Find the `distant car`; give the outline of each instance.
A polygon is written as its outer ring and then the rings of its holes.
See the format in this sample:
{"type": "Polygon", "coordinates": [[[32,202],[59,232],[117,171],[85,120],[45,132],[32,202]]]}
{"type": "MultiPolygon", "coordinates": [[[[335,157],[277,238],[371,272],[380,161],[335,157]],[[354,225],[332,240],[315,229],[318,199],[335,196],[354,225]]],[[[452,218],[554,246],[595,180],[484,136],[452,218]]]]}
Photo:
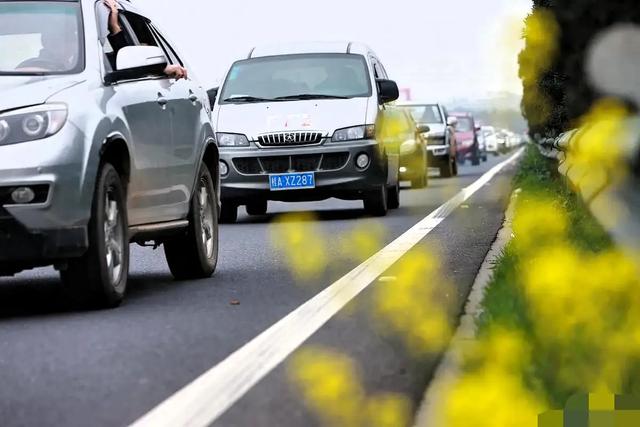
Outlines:
{"type": "Polygon", "coordinates": [[[509,149],[509,136],[508,132],[504,129],[501,129],[496,132],[497,143],[498,145],[498,152],[502,154],[508,153],[509,149]]]}
{"type": "Polygon", "coordinates": [[[371,215],[383,216],[399,206],[399,146],[387,143],[381,135],[384,129],[386,105],[399,97],[398,87],[388,76],[380,60],[370,48],[362,44],[346,42],[295,43],[255,47],[248,56],[232,64],[219,91],[215,89],[210,91],[210,97],[217,96],[212,115],[221,156],[221,221],[229,223],[236,221],[238,207],[244,205],[249,215],[265,215],[269,201],[299,202],[324,200],[332,197],[349,200],[362,200],[366,211],[371,215]]]}
{"type": "Polygon", "coordinates": [[[454,127],[458,120],[452,116],[448,116],[446,108],[440,104],[426,103],[403,103],[398,106],[408,109],[418,126],[427,126],[431,129],[426,135],[427,139],[428,161],[429,167],[435,167],[439,168],[441,177],[450,177],[458,174],[457,151],[457,141],[454,127]]]}
{"type": "Polygon", "coordinates": [[[480,129],[476,124],[474,117],[471,113],[456,112],[458,113],[450,113],[450,116],[456,117],[457,121],[455,128],[456,139],[458,144],[457,155],[458,164],[464,164],[467,159],[469,159],[473,166],[478,166],[483,155],[481,151],[477,133],[480,129]]]}
{"type": "Polygon", "coordinates": [[[496,131],[493,126],[482,126],[481,129],[485,144],[487,153],[491,153],[495,156],[499,155],[499,146],[496,131]]]}
{"type": "Polygon", "coordinates": [[[209,97],[193,78],[176,80],[164,73],[168,64],[182,64],[175,49],[148,18],[129,2],[121,2],[122,33],[131,44],[115,52],[105,36],[108,11],[100,1],[0,1],[0,193],[0,275],[13,275],[23,270],[51,265],[60,271],[64,288],[76,302],[93,307],[114,307],[122,301],[128,284],[130,242],[164,246],[168,266],[177,279],[211,277],[216,267],[218,252],[218,227],[219,197],[218,151],[210,118],[209,97]]]}
{"type": "Polygon", "coordinates": [[[483,131],[482,131],[480,126],[478,126],[476,134],[478,141],[479,148],[481,155],[481,160],[484,162],[488,161],[487,160],[487,155],[486,140],[483,131]]]}
{"type": "Polygon", "coordinates": [[[400,146],[400,179],[403,181],[411,181],[411,187],[414,189],[419,189],[427,187],[428,183],[428,164],[427,139],[426,135],[430,129],[427,125],[417,125],[410,114],[406,109],[399,109],[402,116],[398,118],[403,122],[401,128],[405,130],[403,140],[400,146]]]}

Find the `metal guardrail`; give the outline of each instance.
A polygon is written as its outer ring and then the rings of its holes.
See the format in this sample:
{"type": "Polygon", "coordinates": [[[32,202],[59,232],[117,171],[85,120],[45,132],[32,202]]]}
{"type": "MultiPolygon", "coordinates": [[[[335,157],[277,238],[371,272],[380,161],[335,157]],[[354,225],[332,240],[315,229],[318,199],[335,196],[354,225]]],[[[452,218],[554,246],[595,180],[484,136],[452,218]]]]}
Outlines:
{"type": "Polygon", "coordinates": [[[640,206],[640,118],[628,120],[625,134],[627,141],[615,141],[611,144],[618,144],[615,149],[621,149],[623,162],[619,167],[625,170],[620,174],[620,170],[612,171],[601,165],[574,161],[579,158],[581,137],[587,129],[575,129],[562,134],[556,138],[541,138],[536,141],[540,152],[546,157],[557,160],[559,164],[558,171],[567,178],[568,183],[583,199],[595,217],[608,231],[616,243],[623,248],[631,251],[633,256],[640,256],[640,206]]]}

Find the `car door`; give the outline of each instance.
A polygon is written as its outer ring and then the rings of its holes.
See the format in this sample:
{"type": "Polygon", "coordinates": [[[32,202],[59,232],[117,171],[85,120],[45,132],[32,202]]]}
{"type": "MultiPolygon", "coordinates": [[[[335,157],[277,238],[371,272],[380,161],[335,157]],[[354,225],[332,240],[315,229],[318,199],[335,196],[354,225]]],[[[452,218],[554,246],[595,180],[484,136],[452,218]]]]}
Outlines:
{"type": "MultiPolygon", "coordinates": [[[[387,185],[395,185],[398,180],[400,164],[400,145],[397,138],[401,138],[403,137],[397,134],[394,143],[387,145],[386,149],[389,163],[387,185]]],[[[403,126],[398,127],[397,124],[403,120],[398,117],[398,113],[394,108],[389,108],[384,104],[380,106],[380,114],[388,117],[387,122],[395,122],[398,129],[403,126]]],[[[374,72],[374,77],[377,79],[389,79],[383,66],[377,57],[372,56],[370,57],[374,72]]]]}
{"type": "MultiPolygon", "coordinates": [[[[105,88],[103,101],[105,110],[116,121],[124,120],[123,125],[131,152],[131,175],[127,191],[129,224],[137,225],[163,221],[168,219],[161,208],[167,204],[166,189],[167,184],[166,173],[166,158],[171,147],[171,117],[167,105],[166,95],[170,84],[163,74],[134,80],[119,81],[105,88]]],[[[129,44],[137,46],[140,42],[126,16],[120,14],[120,23],[129,44]]],[[[115,65],[115,54],[107,39],[103,39],[104,56],[104,66],[107,72],[111,71],[115,65]]],[[[97,7],[104,7],[100,2],[97,7]]]]}
{"type": "MultiPolygon", "coordinates": [[[[203,115],[206,115],[202,101],[203,89],[190,79],[183,79],[177,80],[173,79],[168,97],[173,117],[171,165],[170,171],[171,183],[176,198],[174,207],[180,215],[186,216],[190,208],[191,191],[198,172],[200,151],[205,137],[202,133],[203,125],[203,115]]],[[[171,64],[185,66],[174,48],[152,23],[152,29],[157,38],[160,45],[165,51],[171,64]]]]}

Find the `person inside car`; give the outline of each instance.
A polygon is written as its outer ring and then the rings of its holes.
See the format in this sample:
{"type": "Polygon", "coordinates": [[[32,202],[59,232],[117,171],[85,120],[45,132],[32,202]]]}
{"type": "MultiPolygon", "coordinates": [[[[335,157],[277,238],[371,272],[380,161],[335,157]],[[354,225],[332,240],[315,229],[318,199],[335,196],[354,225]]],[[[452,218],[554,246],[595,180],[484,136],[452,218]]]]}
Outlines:
{"type": "Polygon", "coordinates": [[[78,61],[78,56],[79,50],[77,40],[77,34],[72,31],[65,31],[65,28],[56,27],[44,29],[41,35],[41,42],[42,48],[39,53],[38,57],[25,60],[16,67],[16,71],[38,71],[61,72],[67,72],[75,68],[78,61]]]}
{"type": "MultiPolygon", "coordinates": [[[[120,25],[118,4],[116,0],[103,0],[106,7],[110,9],[110,13],[108,22],[109,32],[108,39],[113,49],[115,56],[121,48],[131,45],[130,44],[125,34],[120,25]]],[[[176,79],[188,79],[188,71],[183,67],[176,64],[169,64],[164,70],[165,74],[176,79]]]]}

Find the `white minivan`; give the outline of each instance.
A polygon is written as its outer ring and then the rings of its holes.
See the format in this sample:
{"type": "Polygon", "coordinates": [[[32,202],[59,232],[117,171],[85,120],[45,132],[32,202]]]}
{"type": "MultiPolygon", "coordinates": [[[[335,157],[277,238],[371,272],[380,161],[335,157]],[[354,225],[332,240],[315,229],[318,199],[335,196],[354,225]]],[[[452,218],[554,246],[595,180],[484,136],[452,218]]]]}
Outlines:
{"type": "Polygon", "coordinates": [[[237,218],[238,207],[244,205],[249,215],[265,215],[268,201],[316,201],[333,197],[349,200],[363,200],[365,209],[372,215],[384,216],[389,208],[397,208],[399,204],[399,149],[396,143],[385,143],[384,131],[386,104],[398,99],[398,87],[388,76],[381,62],[372,50],[360,43],[302,43],[253,48],[247,58],[233,63],[221,88],[209,91],[210,98],[216,99],[212,116],[220,152],[221,192],[222,204],[221,221],[234,222],[237,218]]]}

